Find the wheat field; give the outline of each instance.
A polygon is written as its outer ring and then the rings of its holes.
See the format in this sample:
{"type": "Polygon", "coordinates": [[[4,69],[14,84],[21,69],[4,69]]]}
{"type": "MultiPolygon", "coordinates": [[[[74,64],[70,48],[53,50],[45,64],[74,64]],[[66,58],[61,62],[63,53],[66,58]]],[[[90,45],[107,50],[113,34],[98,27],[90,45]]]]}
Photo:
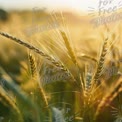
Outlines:
{"type": "Polygon", "coordinates": [[[11,11],[7,20],[5,21],[0,20],[0,122],[122,122],[122,74],[121,61],[122,63],[121,32],[122,28],[121,25],[121,21],[112,22],[95,27],[90,23],[91,18],[84,14],[80,16],[76,14],[68,12],[56,12],[52,13],[42,12],[32,16],[32,12],[28,11],[11,11]]]}

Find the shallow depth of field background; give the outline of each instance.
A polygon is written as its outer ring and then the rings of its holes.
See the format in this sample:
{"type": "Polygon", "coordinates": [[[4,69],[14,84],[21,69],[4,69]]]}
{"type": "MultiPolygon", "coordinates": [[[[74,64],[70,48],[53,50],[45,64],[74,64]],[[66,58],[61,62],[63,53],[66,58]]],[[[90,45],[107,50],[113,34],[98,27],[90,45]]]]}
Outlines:
{"type": "MultiPolygon", "coordinates": [[[[50,46],[48,45],[49,43],[51,48],[51,36],[56,37],[55,30],[64,28],[69,30],[69,35],[72,41],[71,43],[75,51],[78,61],[81,66],[82,67],[84,63],[93,65],[94,67],[94,62],[86,58],[82,58],[81,59],[80,54],[86,54],[91,56],[95,58],[97,58],[100,52],[101,46],[102,46],[104,37],[108,34],[109,30],[111,33],[111,31],[115,32],[115,35],[120,35],[119,39],[117,41],[114,45],[115,47],[119,49],[120,58],[121,56],[122,58],[121,38],[122,31],[121,20],[106,24],[109,29],[108,33],[105,25],[101,25],[97,27],[95,27],[89,22],[94,18],[85,13],[79,14],[74,12],[68,11],[63,11],[62,14],[58,11],[54,11],[54,12],[57,17],[57,19],[52,21],[48,18],[52,17],[51,11],[42,11],[40,6],[38,13],[34,13],[33,9],[29,11],[30,10],[16,11],[18,10],[10,11],[6,11],[7,13],[3,15],[0,13],[0,17],[2,15],[0,18],[0,30],[4,32],[10,33],[10,34],[28,42],[35,45],[35,46],[39,47],[38,43],[43,44],[43,46],[50,46]],[[42,31],[38,31],[37,29],[33,30],[33,33],[30,35],[28,35],[28,31],[31,31],[36,26],[43,27],[42,31]],[[63,26],[62,21],[62,15],[63,15],[67,28],[63,26]],[[52,26],[58,22],[58,24],[56,28],[52,26]],[[5,15],[8,18],[4,18],[5,15]]],[[[31,89],[33,89],[33,85],[32,84],[28,84],[29,77],[28,70],[29,61],[28,60],[28,54],[29,50],[22,46],[21,46],[14,42],[0,36],[0,65],[16,82],[16,84],[20,85],[25,91],[31,94],[31,89]]],[[[51,102],[53,102],[51,103],[67,101],[65,102],[72,104],[76,107],[74,108],[70,105],[66,107],[65,107],[67,111],[67,108],[72,109],[75,111],[79,111],[78,102],[76,98],[74,100],[74,93],[65,93],[67,94],[59,93],[61,94],[57,94],[50,96],[52,97],[51,102]]],[[[44,87],[48,95],[49,92],[50,93],[64,91],[73,91],[73,85],[67,83],[57,82],[55,83],[50,83],[45,85],[44,87]]],[[[1,103],[0,104],[0,116],[4,117],[4,120],[1,122],[8,122],[9,114],[9,109],[6,107],[1,103]]],[[[73,68],[73,66],[71,62],[67,62],[67,60],[65,60],[65,56],[63,54],[63,50],[57,53],[59,54],[62,60],[67,63],[69,69],[70,68],[75,75],[75,68],[73,68]]],[[[101,117],[99,121],[102,122],[110,122],[114,117],[111,119],[108,117],[105,117],[112,113],[107,112],[110,110],[107,110],[106,114],[100,115],[104,117],[103,118],[101,117]]],[[[56,104],[57,107],[63,107],[63,104],[59,103],[56,104]]],[[[111,60],[111,56],[109,54],[108,58],[109,62],[111,60]]],[[[70,116],[68,114],[69,118],[73,113],[70,113],[70,116]]],[[[42,60],[40,57],[40,62],[42,62],[42,60]]],[[[121,65],[122,61],[121,63],[120,61],[120,67],[121,65]]],[[[76,95],[78,99],[78,95],[76,95]]],[[[120,70],[121,72],[121,67],[120,70]]]]}

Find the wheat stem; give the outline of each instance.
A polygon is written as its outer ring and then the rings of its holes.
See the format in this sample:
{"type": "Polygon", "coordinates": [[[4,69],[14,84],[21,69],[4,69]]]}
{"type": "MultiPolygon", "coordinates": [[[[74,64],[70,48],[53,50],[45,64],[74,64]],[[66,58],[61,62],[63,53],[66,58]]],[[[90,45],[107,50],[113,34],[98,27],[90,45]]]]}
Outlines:
{"type": "Polygon", "coordinates": [[[117,83],[112,86],[110,90],[102,99],[100,103],[97,108],[95,115],[95,118],[99,115],[101,111],[104,106],[108,106],[119,93],[122,92],[122,82],[120,79],[117,83]]]}
{"type": "Polygon", "coordinates": [[[21,113],[19,109],[13,101],[6,93],[2,88],[0,85],[0,101],[3,101],[1,102],[11,108],[16,115],[17,115],[18,119],[19,122],[23,122],[23,119],[21,113]]]}
{"type": "Polygon", "coordinates": [[[36,119],[36,122],[40,122],[40,117],[38,108],[36,104],[34,104],[32,100],[26,95],[25,94],[21,89],[21,88],[16,85],[11,78],[10,76],[9,78],[9,76],[1,67],[0,70],[2,73],[3,74],[5,74],[0,76],[1,78],[2,79],[3,79],[5,85],[15,94],[18,99],[22,100],[24,104],[28,106],[29,108],[33,109],[35,113],[34,114],[34,119],[36,119]]]}

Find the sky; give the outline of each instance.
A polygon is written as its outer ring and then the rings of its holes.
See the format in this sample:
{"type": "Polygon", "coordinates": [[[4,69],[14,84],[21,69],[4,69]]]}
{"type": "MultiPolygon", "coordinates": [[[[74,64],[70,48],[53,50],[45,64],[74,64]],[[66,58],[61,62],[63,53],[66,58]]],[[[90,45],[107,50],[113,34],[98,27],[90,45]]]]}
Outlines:
{"type": "Polygon", "coordinates": [[[31,9],[35,7],[43,7],[57,9],[70,9],[76,11],[87,11],[88,9],[88,7],[95,6],[95,4],[96,4],[98,0],[0,0],[0,7],[1,7],[5,9],[21,9],[25,8],[24,9],[28,8],[31,9]]]}
{"type": "Polygon", "coordinates": [[[61,9],[66,10],[66,9],[68,10],[69,9],[73,11],[86,12],[90,11],[91,9],[96,11],[97,10],[100,3],[100,1],[102,1],[101,4],[101,5],[104,9],[106,6],[109,8],[107,8],[108,10],[111,6],[112,8],[116,6],[117,6],[117,7],[121,5],[122,4],[121,2],[122,0],[5,0],[0,0],[0,9],[1,7],[7,10],[8,9],[28,9],[26,8],[32,9],[36,7],[42,8],[45,7],[47,9],[61,9]],[[106,5],[110,5],[108,6],[106,5]],[[109,4],[110,3],[112,4],[109,4]]]}

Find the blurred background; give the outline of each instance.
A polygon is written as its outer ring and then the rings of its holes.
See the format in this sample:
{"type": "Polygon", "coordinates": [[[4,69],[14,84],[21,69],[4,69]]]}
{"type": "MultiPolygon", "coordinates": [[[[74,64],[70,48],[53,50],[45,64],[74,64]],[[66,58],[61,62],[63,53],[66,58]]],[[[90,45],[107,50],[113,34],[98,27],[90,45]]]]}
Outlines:
{"type": "MultiPolygon", "coordinates": [[[[31,41],[35,42],[35,38],[39,39],[41,37],[47,33],[51,31],[53,31],[58,28],[61,29],[64,25],[63,23],[62,25],[62,16],[61,14],[62,12],[65,20],[65,24],[67,26],[69,33],[69,35],[72,41],[73,46],[77,49],[77,54],[81,51],[90,55],[92,53],[96,56],[96,52],[99,51],[102,43],[103,39],[106,35],[107,30],[104,23],[104,20],[100,19],[105,17],[101,17],[106,14],[105,11],[107,11],[111,10],[109,14],[111,14],[115,13],[119,11],[121,15],[121,1],[117,0],[116,1],[112,0],[107,0],[106,2],[103,0],[93,0],[95,1],[87,0],[86,1],[80,0],[56,0],[58,1],[52,0],[0,0],[0,30],[4,32],[7,32],[24,40],[31,41]],[[103,12],[102,16],[98,14],[100,11],[103,12]],[[116,7],[115,11],[112,11],[114,7],[116,7]],[[93,46],[93,45],[97,45],[98,46],[93,46]]],[[[22,53],[26,54],[24,50],[19,51],[19,48],[23,48],[20,46],[15,46],[18,44],[15,44],[4,39],[0,37],[1,41],[0,50],[1,58],[0,62],[2,65],[6,67],[10,67],[16,71],[16,66],[9,65],[8,63],[10,63],[10,59],[23,60],[25,59],[22,54],[22,53]],[[15,47],[16,49],[17,47],[16,52],[15,51],[15,47]],[[18,54],[21,52],[21,55],[18,54]]],[[[116,20],[108,21],[107,24],[109,30],[115,30],[117,34],[118,33],[121,33],[121,18],[117,18],[116,20]]]]}
{"type": "MultiPolygon", "coordinates": [[[[73,48],[80,65],[87,63],[93,66],[95,66],[94,62],[86,58],[81,58],[81,54],[85,54],[93,57],[97,59],[100,53],[103,42],[107,36],[111,35],[113,32],[117,38],[115,45],[115,49],[119,49],[118,53],[122,58],[121,41],[122,26],[121,23],[121,1],[119,0],[76,0],[0,0],[0,31],[10,33],[10,34],[34,45],[41,49],[45,52],[51,55],[50,48],[53,49],[52,43],[56,45],[54,47],[59,46],[60,51],[59,52],[54,48],[57,55],[53,55],[57,58],[60,57],[63,61],[73,73],[75,75],[76,70],[71,62],[65,57],[64,53],[65,49],[62,47],[60,47],[61,41],[62,41],[57,34],[57,30],[63,30],[67,32],[70,39],[70,42],[73,48]]],[[[16,83],[22,85],[26,90],[31,89],[31,86],[27,83],[28,79],[28,65],[29,63],[28,58],[28,54],[29,50],[7,39],[0,36],[0,66],[5,69],[6,72],[14,79],[15,79],[16,83]]],[[[70,90],[74,89],[68,84],[62,83],[58,83],[53,86],[47,86],[46,91],[57,91],[70,90]]],[[[57,100],[61,102],[64,98],[68,102],[69,102],[76,97],[70,93],[68,94],[61,94],[61,96],[54,96],[53,102],[57,100]]],[[[76,107],[77,111],[79,107],[77,101],[74,100],[73,103],[76,107]]],[[[4,111],[0,111],[0,115],[4,115],[4,111]]],[[[6,114],[7,109],[3,108],[6,114]]],[[[94,70],[94,68],[90,71],[94,70]]],[[[33,55],[37,56],[36,54],[33,55]]]]}

